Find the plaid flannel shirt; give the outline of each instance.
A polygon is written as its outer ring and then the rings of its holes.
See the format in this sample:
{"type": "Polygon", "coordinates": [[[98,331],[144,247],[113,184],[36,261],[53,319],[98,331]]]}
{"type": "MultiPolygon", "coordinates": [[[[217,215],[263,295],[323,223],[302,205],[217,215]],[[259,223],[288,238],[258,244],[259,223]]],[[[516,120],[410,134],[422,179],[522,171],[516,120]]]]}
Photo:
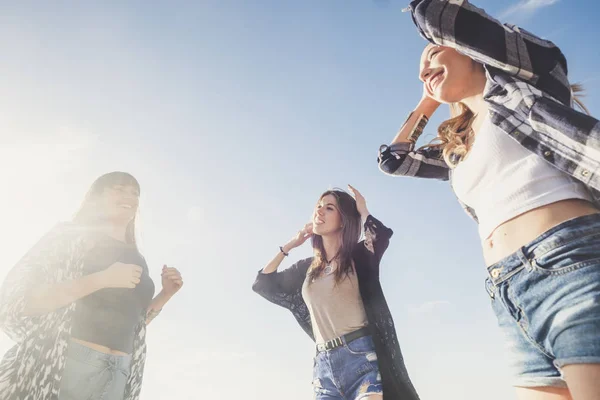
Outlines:
{"type": "MultiPolygon", "coordinates": [[[[527,149],[538,155],[562,171],[582,182],[588,187],[596,205],[600,206],[600,124],[597,119],[577,111],[572,106],[572,92],[567,76],[567,62],[561,50],[551,42],[540,38],[514,25],[502,24],[466,0],[413,0],[406,10],[411,12],[413,20],[422,36],[432,43],[453,48],[484,65],[487,79],[484,94],[492,123],[527,149]]],[[[389,146],[382,145],[379,152],[379,167],[385,174],[451,180],[451,170],[442,157],[442,151],[438,148],[415,149],[412,143],[397,143],[389,146]]],[[[467,213],[477,221],[475,211],[461,202],[467,213]]]]}

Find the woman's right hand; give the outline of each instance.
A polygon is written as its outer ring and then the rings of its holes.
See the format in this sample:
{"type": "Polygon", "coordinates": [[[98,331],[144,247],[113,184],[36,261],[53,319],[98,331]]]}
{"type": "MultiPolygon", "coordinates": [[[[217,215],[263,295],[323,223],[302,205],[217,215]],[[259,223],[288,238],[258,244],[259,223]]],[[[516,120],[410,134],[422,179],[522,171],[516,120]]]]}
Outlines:
{"type": "Polygon", "coordinates": [[[423,103],[427,104],[430,108],[436,109],[442,104],[434,98],[434,94],[429,90],[427,83],[423,83],[423,93],[420,102],[423,103]]]}
{"type": "Polygon", "coordinates": [[[313,235],[313,223],[309,222],[284,246],[284,251],[288,252],[288,251],[292,249],[300,246],[313,235]]]}
{"type": "Polygon", "coordinates": [[[100,277],[103,288],[135,288],[140,281],[143,270],[141,266],[133,264],[127,264],[119,262],[116,262],[104,270],[100,272],[100,277]]]}

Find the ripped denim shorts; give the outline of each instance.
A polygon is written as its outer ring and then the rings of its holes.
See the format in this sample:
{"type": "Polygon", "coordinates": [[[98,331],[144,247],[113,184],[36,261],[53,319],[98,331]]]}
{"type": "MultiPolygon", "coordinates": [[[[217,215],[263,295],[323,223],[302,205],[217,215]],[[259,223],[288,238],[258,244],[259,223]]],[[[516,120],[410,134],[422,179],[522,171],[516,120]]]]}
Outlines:
{"type": "Polygon", "coordinates": [[[319,352],[314,359],[313,386],[316,400],[332,400],[336,399],[345,400],[359,400],[369,395],[382,393],[381,379],[374,344],[371,336],[364,336],[348,343],[344,341],[342,346],[326,351],[319,352]]]}

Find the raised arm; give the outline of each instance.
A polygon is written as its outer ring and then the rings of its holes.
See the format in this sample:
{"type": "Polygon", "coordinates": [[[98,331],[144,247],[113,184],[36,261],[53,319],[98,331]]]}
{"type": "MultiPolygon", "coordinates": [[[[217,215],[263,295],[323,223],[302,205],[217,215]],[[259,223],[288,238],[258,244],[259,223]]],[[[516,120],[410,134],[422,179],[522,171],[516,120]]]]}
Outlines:
{"type": "Polygon", "coordinates": [[[379,150],[378,161],[379,169],[386,174],[396,176],[409,176],[442,180],[449,180],[449,168],[442,156],[442,148],[432,147],[426,147],[415,151],[415,143],[421,135],[429,119],[441,104],[427,96],[423,95],[415,110],[410,113],[407,119],[389,145],[382,145],[379,150]]]}
{"type": "Polygon", "coordinates": [[[146,312],[146,325],[150,324],[151,321],[159,315],[163,308],[171,299],[183,286],[183,279],[181,274],[177,268],[166,266],[168,265],[163,265],[161,275],[162,290],[152,300],[146,312]]]}
{"type": "Polygon", "coordinates": [[[289,241],[284,245],[280,249],[270,262],[260,271],[252,287],[254,291],[274,303],[284,307],[289,308],[290,297],[296,294],[300,290],[306,274],[306,264],[311,261],[303,260],[281,272],[277,271],[281,263],[291,250],[301,245],[312,236],[312,223],[308,223],[289,241]]]}
{"type": "Polygon", "coordinates": [[[412,13],[413,20],[422,36],[431,42],[443,46],[451,47],[479,62],[500,70],[543,89],[566,104],[570,103],[570,92],[567,84],[567,61],[560,49],[554,43],[542,39],[514,25],[504,25],[490,16],[482,9],[476,7],[466,0],[413,0],[408,7],[412,13]]]}
{"type": "Polygon", "coordinates": [[[393,231],[385,226],[378,220],[372,216],[367,207],[365,198],[359,191],[350,185],[349,186],[349,190],[353,193],[356,200],[358,210],[360,214],[364,226],[365,238],[363,242],[366,249],[371,253],[375,255],[378,262],[379,262],[389,244],[390,239],[393,234],[393,231]]]}

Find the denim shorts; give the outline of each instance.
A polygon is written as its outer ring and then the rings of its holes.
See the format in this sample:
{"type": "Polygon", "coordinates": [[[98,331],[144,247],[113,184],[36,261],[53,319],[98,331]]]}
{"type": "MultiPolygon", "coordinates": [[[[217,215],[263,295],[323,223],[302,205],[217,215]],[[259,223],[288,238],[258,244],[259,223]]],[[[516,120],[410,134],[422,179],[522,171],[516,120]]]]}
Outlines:
{"type": "Polygon", "coordinates": [[[123,400],[126,385],[130,371],[131,355],[119,356],[102,353],[75,342],[70,342],[68,347],[66,363],[61,380],[61,388],[59,394],[59,400],[123,400]]]}
{"type": "Polygon", "coordinates": [[[506,345],[515,386],[526,387],[567,387],[559,368],[571,364],[600,364],[600,213],[572,219],[556,226],[516,252],[488,268],[486,284],[499,325],[506,339],[506,345]]]}
{"type": "Polygon", "coordinates": [[[313,376],[313,386],[316,400],[359,400],[371,394],[382,393],[382,387],[374,344],[371,336],[364,336],[348,343],[343,339],[343,345],[334,349],[317,353],[314,361],[313,376]]]}

